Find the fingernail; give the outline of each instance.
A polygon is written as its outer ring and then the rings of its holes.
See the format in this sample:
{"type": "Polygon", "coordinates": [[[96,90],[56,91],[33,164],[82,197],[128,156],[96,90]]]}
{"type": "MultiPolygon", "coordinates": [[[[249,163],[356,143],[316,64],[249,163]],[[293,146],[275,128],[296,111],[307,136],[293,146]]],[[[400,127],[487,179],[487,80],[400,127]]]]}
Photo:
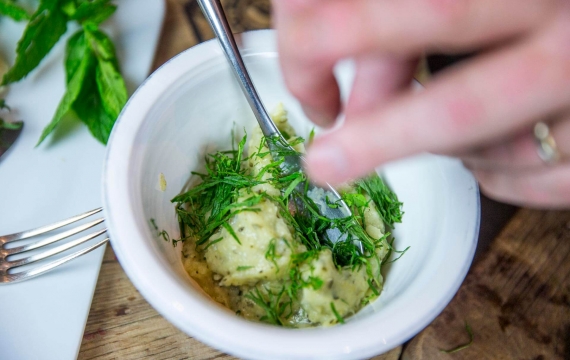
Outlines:
{"type": "Polygon", "coordinates": [[[311,121],[320,126],[325,127],[330,127],[335,124],[336,116],[324,113],[308,105],[302,105],[302,108],[305,114],[311,121]]]}
{"type": "Polygon", "coordinates": [[[343,182],[346,178],[349,168],[349,164],[344,150],[340,147],[335,145],[331,146],[315,145],[308,151],[307,160],[308,165],[307,170],[310,178],[315,182],[323,184],[325,183],[336,184],[343,182]]]}

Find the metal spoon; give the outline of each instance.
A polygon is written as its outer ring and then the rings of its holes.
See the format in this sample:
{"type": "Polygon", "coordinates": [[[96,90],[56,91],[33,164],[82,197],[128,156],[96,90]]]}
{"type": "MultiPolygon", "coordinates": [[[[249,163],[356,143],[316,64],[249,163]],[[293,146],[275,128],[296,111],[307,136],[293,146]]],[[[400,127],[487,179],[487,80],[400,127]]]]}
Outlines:
{"type": "MultiPolygon", "coordinates": [[[[270,117],[257,93],[243,61],[220,2],[219,0],[197,0],[205,16],[208,20],[240,84],[242,90],[256,118],[265,137],[269,139],[268,144],[269,149],[274,158],[284,158],[281,168],[285,175],[303,171],[304,158],[290,146],[280,133],[277,127],[270,117]],[[282,156],[283,152],[288,155],[282,156]]],[[[318,205],[321,215],[331,219],[336,219],[351,216],[351,211],[338,193],[332,186],[328,185],[321,191],[313,191],[320,188],[311,183],[308,190],[308,196],[318,205]],[[330,202],[339,205],[333,208],[329,206],[330,202]]],[[[347,234],[342,234],[337,228],[327,230],[327,236],[333,243],[346,240],[347,234]]],[[[362,243],[358,240],[354,240],[362,253],[362,243]]],[[[303,208],[304,204],[297,203],[297,209],[303,208]]],[[[300,184],[300,190],[304,190],[304,185],[300,184]]]]}

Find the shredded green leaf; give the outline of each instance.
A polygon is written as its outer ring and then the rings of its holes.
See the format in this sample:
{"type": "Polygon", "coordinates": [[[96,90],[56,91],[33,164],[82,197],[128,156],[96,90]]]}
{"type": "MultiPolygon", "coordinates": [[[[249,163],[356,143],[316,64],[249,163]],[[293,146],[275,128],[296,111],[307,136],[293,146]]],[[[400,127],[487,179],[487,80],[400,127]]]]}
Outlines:
{"type": "Polygon", "coordinates": [[[276,251],[276,244],[275,246],[276,239],[271,239],[267,250],[265,254],[265,258],[269,260],[273,263],[275,267],[277,272],[279,271],[279,267],[276,261],[277,256],[276,251]]]}
{"type": "Polygon", "coordinates": [[[376,173],[374,173],[364,178],[356,181],[356,185],[359,190],[367,193],[375,204],[383,221],[388,227],[392,228],[395,223],[401,223],[403,213],[401,209],[402,205],[397,196],[376,173]]]}
{"type": "Polygon", "coordinates": [[[335,316],[337,320],[339,323],[344,324],[345,322],[343,317],[341,316],[340,315],[336,309],[333,302],[330,303],[331,310],[335,316]]]}
{"type": "Polygon", "coordinates": [[[315,135],[315,128],[313,127],[310,132],[309,135],[307,143],[307,147],[311,146],[312,142],[313,143],[315,135]]]}
{"type": "Polygon", "coordinates": [[[286,309],[281,302],[283,295],[285,295],[285,287],[278,293],[273,293],[270,289],[264,288],[265,295],[257,288],[244,296],[251,300],[265,311],[266,315],[259,319],[265,321],[271,324],[283,326],[283,322],[281,319],[286,309]]]}
{"type": "Polygon", "coordinates": [[[253,266],[239,266],[235,269],[238,271],[243,271],[253,268],[253,266]]]}
{"type": "MultiPolygon", "coordinates": [[[[377,264],[379,269],[384,263],[385,258],[378,258],[377,249],[388,246],[389,251],[396,251],[387,240],[389,233],[378,239],[371,238],[363,227],[363,215],[372,200],[388,227],[401,219],[401,204],[380,178],[375,174],[357,182],[355,188],[357,192],[342,195],[344,201],[351,207],[353,215],[343,218],[331,219],[321,215],[319,207],[308,194],[309,181],[303,172],[287,173],[281,165],[285,157],[298,154],[283,146],[279,137],[263,138],[257,150],[246,158],[244,154],[247,136],[243,136],[237,144],[233,141],[231,150],[218,151],[205,157],[205,170],[193,173],[193,187],[172,199],[181,225],[193,238],[199,251],[203,251],[213,244],[223,240],[218,231],[223,228],[241,245],[238,234],[229,224],[235,214],[245,211],[261,211],[259,204],[269,201],[278,207],[278,213],[294,231],[295,241],[303,245],[307,250],[300,253],[292,253],[289,267],[289,277],[279,292],[259,286],[245,296],[264,310],[265,314],[260,320],[279,325],[285,325],[293,311],[293,303],[297,301],[301,290],[308,287],[318,291],[325,283],[320,277],[303,275],[300,268],[317,258],[323,249],[330,249],[336,267],[354,270],[365,267],[371,292],[367,302],[380,294],[381,286],[377,279],[381,272],[373,273],[371,264],[377,264]],[[249,172],[249,162],[260,161],[268,156],[272,156],[270,164],[265,165],[256,176],[249,172]],[[271,195],[265,192],[253,191],[254,186],[268,184],[281,191],[279,195],[271,195]],[[332,230],[337,230],[345,240],[332,242],[327,232],[332,230]],[[271,154],[266,150],[271,147],[271,154]]],[[[265,253],[265,258],[272,262],[278,272],[276,244],[286,239],[271,239],[265,253]]],[[[331,302],[331,309],[340,324],[344,321],[331,302]]],[[[327,206],[334,208],[339,206],[338,202],[327,199],[327,206]]],[[[250,270],[251,266],[238,266],[238,271],[250,270]]],[[[292,142],[304,141],[300,138],[289,136],[292,142]]],[[[407,249],[398,253],[403,254],[407,249]]]]}

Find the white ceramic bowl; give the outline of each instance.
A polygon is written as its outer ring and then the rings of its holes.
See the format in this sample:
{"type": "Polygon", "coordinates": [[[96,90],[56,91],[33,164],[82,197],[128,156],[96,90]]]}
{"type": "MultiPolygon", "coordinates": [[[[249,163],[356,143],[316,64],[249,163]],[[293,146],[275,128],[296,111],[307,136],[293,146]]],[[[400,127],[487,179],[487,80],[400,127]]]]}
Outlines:
{"type": "MultiPolygon", "coordinates": [[[[427,154],[386,166],[381,171],[405,205],[403,222],[395,230],[396,246],[401,249],[410,245],[410,250],[387,270],[384,290],[379,299],[342,325],[329,328],[287,329],[246,321],[208,299],[186,274],[181,263],[181,245],[175,247],[157,236],[150,219],[175,238],[179,232],[171,199],[181,190],[207,151],[216,146],[227,147],[232,126],[250,128],[255,121],[217,43],[209,40],[184,52],[161,67],[142,85],[129,101],[115,127],[108,147],[103,185],[105,216],[113,247],[124,269],[134,284],[155,309],[184,332],[218,349],[241,357],[255,359],[361,359],[384,352],[403,343],[427,326],[443,309],[457,291],[471,263],[476,245],[479,225],[479,200],[476,182],[457,160],[427,154]],[[160,191],[158,184],[159,173],[164,173],[167,183],[166,191],[160,191]]],[[[310,128],[297,102],[286,90],[279,71],[274,31],[245,32],[240,41],[243,55],[262,99],[269,109],[283,101],[290,114],[290,120],[300,134],[307,134],[310,128]]],[[[348,74],[341,70],[342,87],[349,88],[348,74]]]]}

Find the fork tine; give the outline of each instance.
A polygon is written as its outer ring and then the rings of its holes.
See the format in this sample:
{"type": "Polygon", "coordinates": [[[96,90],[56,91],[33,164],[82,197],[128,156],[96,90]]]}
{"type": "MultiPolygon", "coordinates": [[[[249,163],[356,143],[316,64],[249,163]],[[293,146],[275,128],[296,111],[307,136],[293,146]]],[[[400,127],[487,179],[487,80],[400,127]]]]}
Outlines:
{"type": "Polygon", "coordinates": [[[34,243],[28,244],[21,246],[2,250],[0,245],[0,254],[13,255],[45,246],[61,240],[71,236],[102,223],[105,219],[101,218],[85,224],[84,224],[68,230],[59,234],[54,235],[42,240],[38,241],[34,243]]]}
{"type": "Polygon", "coordinates": [[[49,231],[54,230],[85,218],[102,211],[102,208],[98,208],[79,215],[74,216],[65,220],[60,221],[53,224],[48,225],[25,231],[7,235],[3,236],[0,236],[0,243],[4,243],[21,240],[34,236],[42,234],[49,231]]]}
{"type": "Polygon", "coordinates": [[[57,267],[80,256],[90,252],[101,246],[105,244],[109,241],[108,237],[103,240],[89,247],[83,249],[54,261],[37,267],[29,270],[20,272],[13,274],[8,274],[4,275],[0,274],[0,284],[5,283],[12,283],[21,281],[29,279],[45,273],[52,270],[57,267]]]}
{"type": "Polygon", "coordinates": [[[61,245],[38,254],[34,255],[21,259],[13,261],[8,261],[7,264],[9,269],[21,266],[35,262],[44,259],[48,257],[62,252],[84,243],[99,236],[107,231],[107,229],[103,229],[74,240],[61,245]]]}

